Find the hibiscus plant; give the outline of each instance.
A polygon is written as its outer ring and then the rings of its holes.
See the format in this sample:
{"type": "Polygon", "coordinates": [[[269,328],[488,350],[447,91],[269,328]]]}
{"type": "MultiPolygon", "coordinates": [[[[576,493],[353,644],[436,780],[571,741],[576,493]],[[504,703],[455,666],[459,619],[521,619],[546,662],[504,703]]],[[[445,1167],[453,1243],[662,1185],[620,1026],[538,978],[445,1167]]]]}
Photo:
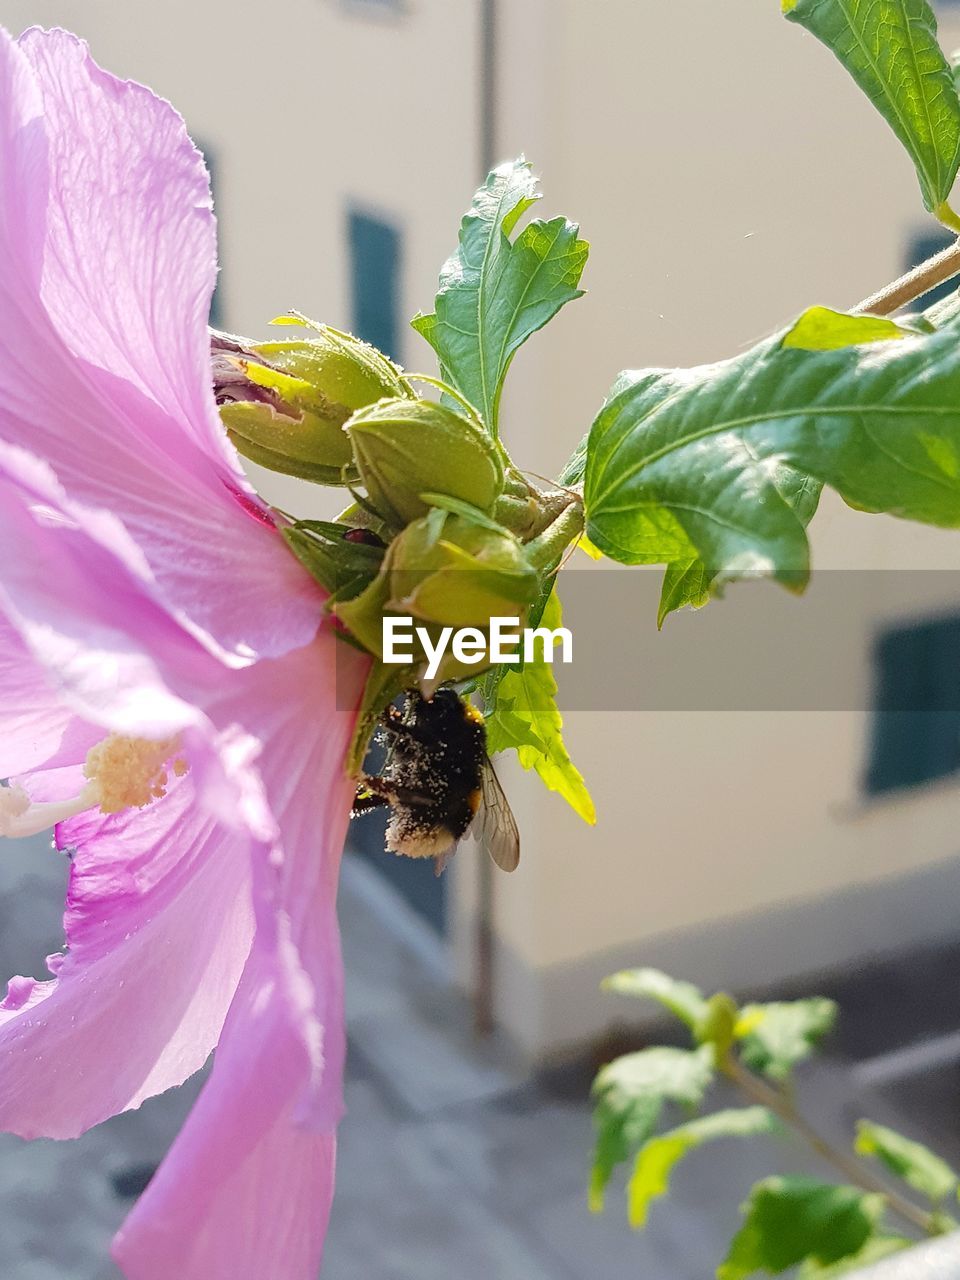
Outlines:
{"type": "MultiPolygon", "coordinates": [[[[858,509],[960,526],[960,306],[956,300],[895,322],[885,316],[960,269],[954,250],[846,314],[814,306],[792,326],[724,364],[622,373],[564,473],[549,483],[517,469],[499,429],[503,384],[517,349],[578,293],[589,247],[567,218],[526,219],[539,191],[528,162],[499,165],[476,194],[440,278],[434,310],[412,322],[437,356],[437,374],[413,374],[357,338],[291,312],[269,342],[208,331],[217,246],[208,175],[177,113],[147,89],[103,72],[76,37],[32,29],[16,40],[0,32],[0,526],[7,551],[0,569],[0,833],[14,837],[48,831],[71,860],[62,952],[49,958],[50,980],[13,978],[0,1008],[0,1128],[24,1137],[68,1138],[185,1080],[216,1050],[212,1070],[184,1128],[115,1241],[114,1257],[130,1280],[312,1280],[318,1270],[331,1199],[344,1055],[343,983],[335,907],[339,862],[362,759],[377,725],[398,695],[450,685],[483,707],[488,751],[511,750],[590,822],[595,815],[584,783],[564,748],[549,663],[479,667],[451,658],[428,680],[423,652],[401,667],[383,660],[383,617],[409,611],[430,629],[469,624],[484,632],[494,615],[559,625],[558,571],[576,546],[626,564],[665,564],[661,613],[704,603],[734,577],[763,574],[801,591],[809,571],[806,529],[825,483],[858,509]],[[343,513],[332,521],[301,521],[264,503],[242,471],[237,452],[272,469],[343,490],[343,513]]],[[[915,161],[926,207],[948,227],[959,226],[948,200],[960,157],[960,101],[927,4],[786,0],[784,8],[834,49],[890,122],[915,161]]]]}
{"type": "Polygon", "coordinates": [[[819,1161],[830,1166],[840,1182],[805,1175],[774,1175],[754,1184],[743,1207],[744,1219],[716,1272],[717,1280],[745,1280],[759,1274],[777,1275],[798,1265],[800,1280],[829,1280],[911,1247],[917,1240],[955,1230],[960,1224],[951,1212],[960,1196],[960,1176],[945,1160],[918,1141],[868,1119],[858,1119],[853,1142],[828,1140],[805,1116],[798,1100],[794,1071],[815,1053],[836,1022],[837,1004],[823,997],[739,1005],[723,991],[707,998],[698,987],[649,968],[617,972],[603,983],[609,992],[659,1003],[682,1027],[692,1046],[655,1045],[620,1056],[600,1069],[594,1083],[596,1143],[589,1190],[590,1209],[601,1212],[610,1178],[621,1162],[634,1161],[626,1189],[628,1222],[638,1231],[646,1227],[653,1203],[669,1193],[675,1168],[692,1153],[721,1139],[794,1138],[819,1161]],[[717,1084],[732,1085],[748,1103],[700,1113],[717,1084]],[[681,1123],[670,1125],[671,1112],[681,1123]]]}

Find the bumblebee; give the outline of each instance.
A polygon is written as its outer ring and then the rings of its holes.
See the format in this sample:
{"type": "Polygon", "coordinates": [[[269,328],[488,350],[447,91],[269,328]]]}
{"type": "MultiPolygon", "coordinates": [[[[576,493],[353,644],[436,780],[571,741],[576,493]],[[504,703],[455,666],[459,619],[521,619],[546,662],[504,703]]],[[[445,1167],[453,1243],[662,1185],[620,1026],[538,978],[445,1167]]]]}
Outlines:
{"type": "Polygon", "coordinates": [[[506,871],[515,870],[519,860],[519,832],[508,802],[496,776],[486,748],[486,729],[481,712],[450,688],[439,688],[429,700],[417,692],[407,692],[402,708],[389,707],[382,718],[378,737],[388,750],[380,775],[363,775],[356,792],[351,817],[385,805],[392,810],[386,832],[386,850],[417,858],[432,857],[436,862],[436,874],[440,874],[468,831],[484,845],[498,867],[506,871]]]}

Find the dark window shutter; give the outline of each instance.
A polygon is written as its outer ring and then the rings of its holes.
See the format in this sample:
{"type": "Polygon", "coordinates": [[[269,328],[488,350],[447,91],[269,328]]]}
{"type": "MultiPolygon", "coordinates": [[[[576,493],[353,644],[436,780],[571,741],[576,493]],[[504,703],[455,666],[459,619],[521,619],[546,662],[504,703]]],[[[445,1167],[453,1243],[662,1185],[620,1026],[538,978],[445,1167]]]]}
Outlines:
{"type": "Polygon", "coordinates": [[[875,649],[875,708],[870,758],[865,780],[866,791],[876,793],[913,786],[950,775],[960,768],[960,616],[954,616],[890,629],[878,638],[875,649]]]}
{"type": "Polygon", "coordinates": [[[352,287],[352,326],[355,334],[396,360],[400,357],[399,314],[400,235],[396,227],[370,214],[357,210],[350,210],[348,218],[348,238],[350,250],[352,287]]]}

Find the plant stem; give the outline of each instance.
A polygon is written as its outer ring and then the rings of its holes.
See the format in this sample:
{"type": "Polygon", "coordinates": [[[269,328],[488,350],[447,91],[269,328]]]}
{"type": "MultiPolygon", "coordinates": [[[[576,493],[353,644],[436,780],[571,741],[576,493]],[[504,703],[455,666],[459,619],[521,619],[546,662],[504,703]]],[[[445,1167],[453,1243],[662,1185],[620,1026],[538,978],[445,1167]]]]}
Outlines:
{"type": "Polygon", "coordinates": [[[815,1153],[835,1167],[845,1179],[868,1192],[882,1194],[893,1211],[925,1235],[938,1235],[935,1217],[892,1189],[855,1158],[835,1148],[817,1133],[797,1109],[791,1099],[744,1067],[730,1051],[721,1064],[722,1071],[752,1101],[765,1106],[804,1140],[815,1153]]]}
{"type": "Polygon", "coordinates": [[[542,570],[554,570],[559,563],[565,550],[583,532],[584,522],[582,504],[566,495],[567,503],[546,529],[525,544],[525,552],[531,564],[542,570]]]}
{"type": "Polygon", "coordinates": [[[854,314],[868,314],[888,316],[921,296],[932,288],[960,274],[960,239],[904,275],[862,301],[853,310],[854,314]]]}

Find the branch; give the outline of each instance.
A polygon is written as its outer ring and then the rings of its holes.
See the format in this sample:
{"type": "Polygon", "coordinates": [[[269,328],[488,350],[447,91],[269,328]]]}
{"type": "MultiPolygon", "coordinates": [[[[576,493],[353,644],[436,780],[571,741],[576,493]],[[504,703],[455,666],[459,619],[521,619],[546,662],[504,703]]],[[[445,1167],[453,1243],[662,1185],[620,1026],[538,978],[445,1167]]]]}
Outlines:
{"type": "Polygon", "coordinates": [[[814,1152],[836,1168],[845,1179],[868,1192],[882,1194],[894,1212],[926,1235],[939,1234],[935,1216],[927,1212],[890,1187],[859,1161],[834,1147],[818,1134],[801,1114],[789,1098],[744,1067],[732,1053],[728,1053],[722,1064],[722,1071],[750,1100],[764,1105],[804,1140],[814,1152]]]}
{"type": "Polygon", "coordinates": [[[904,275],[862,301],[853,310],[854,314],[871,314],[881,316],[889,316],[936,286],[960,274],[960,239],[904,275]]]}

